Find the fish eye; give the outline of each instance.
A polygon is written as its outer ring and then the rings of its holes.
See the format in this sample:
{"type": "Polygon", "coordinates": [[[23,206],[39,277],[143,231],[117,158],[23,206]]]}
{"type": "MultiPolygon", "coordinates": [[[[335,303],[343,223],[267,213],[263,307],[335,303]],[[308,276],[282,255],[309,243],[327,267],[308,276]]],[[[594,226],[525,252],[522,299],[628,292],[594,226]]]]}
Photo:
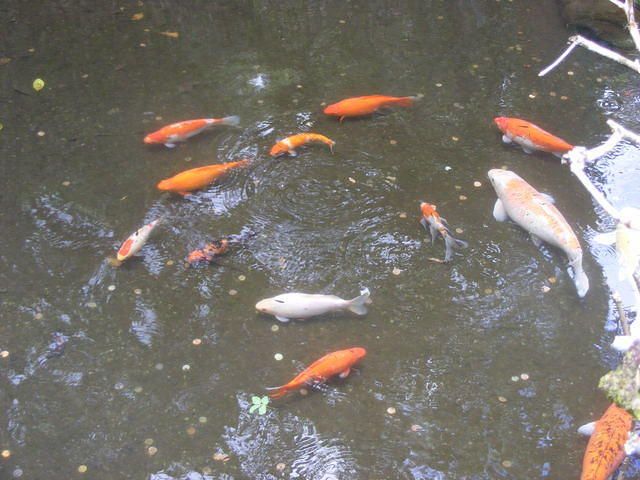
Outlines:
{"type": "Polygon", "coordinates": [[[281,303],[285,303],[283,300],[275,299],[275,302],[281,303]]]}

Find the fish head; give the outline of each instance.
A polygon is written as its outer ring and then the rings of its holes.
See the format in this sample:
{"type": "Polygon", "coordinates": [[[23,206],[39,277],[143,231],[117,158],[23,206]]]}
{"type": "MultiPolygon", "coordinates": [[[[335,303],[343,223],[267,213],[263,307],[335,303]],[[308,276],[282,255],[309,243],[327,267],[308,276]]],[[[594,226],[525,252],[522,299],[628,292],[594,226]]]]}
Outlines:
{"type": "Polygon", "coordinates": [[[282,155],[288,152],[288,147],[282,142],[278,142],[271,148],[270,153],[271,156],[277,156],[282,155]]]}
{"type": "Polygon", "coordinates": [[[339,108],[336,103],[331,105],[327,106],[323,111],[324,114],[338,116],[340,115],[339,110],[339,108]]]}
{"type": "Polygon", "coordinates": [[[157,132],[154,132],[149,134],[143,139],[144,143],[149,144],[164,143],[165,140],[163,135],[162,135],[157,132]]]}
{"type": "MultiPolygon", "coordinates": [[[[278,301],[273,298],[267,298],[260,301],[256,303],[255,308],[258,312],[274,315],[277,313],[277,309],[278,301]]],[[[284,303],[283,301],[279,301],[279,303],[284,303]]]]}
{"type": "Polygon", "coordinates": [[[493,119],[494,122],[503,133],[506,131],[508,122],[508,117],[497,117],[493,119]]]}
{"type": "Polygon", "coordinates": [[[501,191],[508,181],[518,176],[510,171],[502,169],[491,169],[488,173],[488,177],[491,181],[492,185],[496,191],[501,191]]]}
{"type": "Polygon", "coordinates": [[[120,248],[117,253],[117,257],[118,261],[123,261],[129,257],[134,240],[133,236],[131,237],[130,237],[124,242],[120,248]]]}
{"type": "Polygon", "coordinates": [[[167,179],[165,179],[158,183],[157,188],[162,191],[165,191],[173,189],[172,188],[171,182],[167,179]]]}
{"type": "Polygon", "coordinates": [[[421,202],[420,205],[421,212],[422,212],[425,218],[427,218],[431,216],[436,213],[436,206],[432,204],[430,204],[426,202],[421,202]]]}
{"type": "Polygon", "coordinates": [[[350,353],[356,361],[366,355],[366,351],[364,348],[358,347],[355,347],[348,349],[350,353]]]}

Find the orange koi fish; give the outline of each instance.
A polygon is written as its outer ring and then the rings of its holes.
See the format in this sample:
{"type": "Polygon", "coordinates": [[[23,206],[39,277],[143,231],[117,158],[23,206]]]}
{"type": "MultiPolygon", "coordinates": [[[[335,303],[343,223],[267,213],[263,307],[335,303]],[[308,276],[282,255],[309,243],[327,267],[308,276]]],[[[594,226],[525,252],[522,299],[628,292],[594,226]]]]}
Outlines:
{"type": "Polygon", "coordinates": [[[378,95],[372,95],[370,96],[364,96],[345,99],[337,103],[327,106],[323,112],[328,115],[340,117],[340,123],[347,117],[367,115],[372,113],[383,107],[391,105],[398,105],[404,107],[411,107],[413,103],[422,96],[397,97],[378,95]]]}
{"type": "Polygon", "coordinates": [[[144,139],[144,143],[151,144],[163,144],[167,147],[171,148],[175,147],[177,142],[184,142],[189,138],[200,133],[206,129],[211,128],[216,125],[228,125],[235,126],[239,125],[239,116],[230,116],[218,119],[209,118],[188,120],[171,124],[147,135],[144,139]]]}
{"type": "Polygon", "coordinates": [[[219,257],[225,254],[228,249],[231,242],[231,238],[225,238],[223,239],[204,246],[203,248],[192,251],[188,256],[187,262],[191,264],[204,263],[211,263],[219,257]]]}
{"type": "Polygon", "coordinates": [[[310,143],[323,143],[328,145],[333,153],[332,147],[336,142],[320,134],[308,133],[302,133],[291,136],[277,142],[270,150],[270,155],[277,156],[287,153],[292,156],[296,156],[295,148],[310,143]]]}
{"type": "Polygon", "coordinates": [[[242,161],[232,162],[225,164],[217,164],[191,169],[181,172],[174,176],[164,180],[158,183],[157,188],[163,191],[171,191],[183,195],[187,195],[190,191],[203,188],[232,169],[242,167],[249,164],[250,160],[240,160],[242,161]]]}
{"type": "Polygon", "coordinates": [[[633,427],[633,416],[625,410],[612,403],[600,419],[580,427],[579,432],[591,436],[587,445],[583,461],[581,480],[604,480],[610,477],[620,465],[625,456],[625,444],[633,427]]]}
{"type": "Polygon", "coordinates": [[[337,351],[328,354],[316,361],[287,384],[277,387],[266,388],[275,391],[269,395],[273,399],[278,399],[284,396],[287,392],[295,390],[307,384],[320,384],[324,383],[331,377],[339,373],[339,378],[345,378],[349,375],[351,367],[361,358],[367,354],[365,348],[355,347],[337,351]]]}
{"type": "Polygon", "coordinates": [[[446,226],[445,227],[446,220],[439,215],[436,210],[436,206],[425,202],[421,202],[420,207],[422,213],[422,217],[420,220],[421,225],[427,230],[429,230],[433,244],[439,233],[442,237],[445,243],[445,262],[450,262],[453,258],[453,252],[456,247],[466,248],[468,246],[467,242],[454,237],[446,226]]]}
{"type": "Polygon", "coordinates": [[[145,225],[129,236],[121,246],[117,253],[117,260],[121,262],[135,255],[144,245],[148,239],[150,234],[163,218],[163,216],[145,225]]]}
{"type": "Polygon", "coordinates": [[[506,143],[514,142],[521,146],[526,153],[530,153],[535,150],[549,152],[559,157],[575,147],[574,146],[544,130],[530,122],[516,118],[504,117],[495,117],[494,121],[498,127],[503,133],[502,140],[506,143]]]}

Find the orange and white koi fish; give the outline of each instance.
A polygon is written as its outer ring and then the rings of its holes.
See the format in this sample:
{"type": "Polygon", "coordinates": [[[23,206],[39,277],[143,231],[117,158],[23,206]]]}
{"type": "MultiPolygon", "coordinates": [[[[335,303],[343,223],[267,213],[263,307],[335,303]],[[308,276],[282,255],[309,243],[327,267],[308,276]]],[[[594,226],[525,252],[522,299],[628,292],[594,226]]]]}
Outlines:
{"type": "Polygon", "coordinates": [[[420,207],[422,214],[420,222],[423,227],[430,232],[432,243],[433,244],[439,233],[445,242],[445,262],[451,261],[453,257],[454,248],[458,247],[465,248],[468,246],[467,242],[454,237],[446,226],[445,227],[446,220],[439,215],[436,210],[436,206],[425,202],[421,202],[420,207]]]}
{"type": "Polygon", "coordinates": [[[495,117],[494,121],[498,127],[503,133],[502,140],[506,143],[514,142],[521,146],[526,153],[531,153],[535,150],[549,152],[559,157],[575,147],[574,146],[544,130],[532,123],[521,119],[506,117],[495,117]]]}
{"type": "Polygon", "coordinates": [[[493,212],[494,218],[499,221],[504,221],[510,218],[524,229],[529,232],[535,245],[539,246],[543,240],[561,249],[568,257],[573,273],[573,279],[579,297],[584,297],[589,289],[589,282],[582,266],[582,249],[576,236],[564,217],[553,204],[553,200],[547,195],[542,194],[513,172],[500,169],[492,169],[487,173],[498,196],[493,212]]]}
{"type": "Polygon", "coordinates": [[[235,126],[239,125],[239,116],[229,116],[220,119],[206,118],[200,119],[188,120],[171,124],[147,135],[144,139],[144,143],[151,144],[163,144],[167,147],[171,148],[175,147],[177,142],[184,142],[189,138],[217,125],[226,125],[235,126]]]}
{"type": "Polygon", "coordinates": [[[248,165],[250,160],[242,160],[240,161],[232,162],[225,164],[217,164],[191,169],[181,172],[174,176],[164,180],[158,183],[157,188],[163,191],[171,191],[183,195],[187,195],[191,191],[203,188],[225,174],[230,170],[248,165]]]}
{"type": "Polygon", "coordinates": [[[287,153],[292,156],[296,156],[295,148],[310,143],[323,143],[329,146],[332,153],[333,151],[332,147],[336,142],[322,135],[311,133],[302,133],[296,135],[290,136],[274,144],[270,151],[270,155],[277,156],[287,153]]]}
{"type": "Polygon", "coordinates": [[[226,253],[231,243],[231,238],[224,238],[221,240],[212,242],[211,244],[206,245],[202,248],[193,251],[188,255],[187,262],[191,264],[204,263],[210,263],[226,253]]]}
{"type": "Polygon", "coordinates": [[[423,97],[420,96],[396,97],[380,95],[367,96],[348,98],[326,107],[323,112],[328,115],[340,117],[340,123],[347,117],[361,116],[370,114],[385,106],[396,105],[404,107],[411,107],[415,101],[423,97]]]}
{"type": "Polygon", "coordinates": [[[273,399],[277,399],[283,397],[287,392],[295,390],[305,385],[311,384],[311,385],[324,383],[331,377],[338,374],[340,378],[345,378],[349,375],[351,367],[361,358],[367,354],[365,348],[355,347],[344,350],[335,351],[324,356],[308,367],[287,384],[277,387],[266,388],[274,392],[269,395],[273,399]]]}
{"type": "Polygon", "coordinates": [[[124,261],[137,253],[144,245],[147,241],[151,233],[163,218],[163,216],[145,225],[129,236],[121,246],[117,253],[117,261],[124,261]]]}
{"type": "Polygon", "coordinates": [[[590,436],[583,459],[581,480],[606,480],[615,472],[625,457],[625,444],[629,438],[629,434],[633,427],[633,416],[625,410],[612,403],[603,415],[598,421],[587,424],[579,428],[579,433],[590,436]]]}

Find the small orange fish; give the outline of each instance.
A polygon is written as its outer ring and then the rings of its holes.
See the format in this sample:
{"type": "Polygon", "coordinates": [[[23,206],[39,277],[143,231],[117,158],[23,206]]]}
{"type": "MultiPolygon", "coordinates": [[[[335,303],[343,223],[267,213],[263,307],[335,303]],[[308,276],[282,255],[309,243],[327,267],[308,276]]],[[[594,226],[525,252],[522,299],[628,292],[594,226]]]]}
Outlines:
{"type": "Polygon", "coordinates": [[[530,122],[520,119],[507,117],[495,117],[494,121],[503,134],[502,140],[506,143],[514,142],[521,146],[526,153],[530,153],[535,150],[550,152],[559,157],[575,147],[574,146],[544,130],[530,122]]]}
{"type": "Polygon", "coordinates": [[[465,241],[455,238],[444,224],[447,221],[441,217],[436,210],[436,206],[422,201],[420,205],[422,216],[420,222],[424,228],[429,230],[433,244],[439,233],[445,242],[445,262],[450,262],[453,258],[453,254],[454,248],[459,247],[465,248],[469,245],[465,241]]]}
{"type": "Polygon", "coordinates": [[[581,480],[604,480],[610,477],[620,465],[625,456],[625,444],[633,427],[633,416],[625,410],[612,403],[603,415],[598,421],[585,425],[579,429],[580,433],[590,434],[591,436],[587,445],[583,461],[581,480]]]}
{"type": "Polygon", "coordinates": [[[270,155],[275,156],[282,155],[286,153],[293,156],[297,155],[294,149],[308,143],[323,143],[328,145],[333,153],[332,147],[336,142],[320,134],[308,133],[302,133],[291,136],[277,142],[270,150],[270,155]]]}
{"type": "Polygon", "coordinates": [[[129,236],[121,246],[117,253],[117,260],[121,262],[135,255],[144,245],[148,239],[151,233],[164,217],[161,217],[145,225],[129,236]]]}
{"type": "Polygon", "coordinates": [[[175,147],[175,142],[184,142],[189,138],[200,133],[204,130],[212,127],[216,125],[226,125],[237,126],[239,123],[239,116],[230,116],[218,119],[209,118],[188,120],[171,124],[147,135],[144,139],[144,143],[151,144],[163,144],[170,148],[175,147]]]}
{"type": "Polygon", "coordinates": [[[159,190],[174,192],[183,195],[187,195],[190,191],[203,188],[232,169],[242,167],[249,164],[250,160],[240,160],[242,161],[232,162],[225,164],[217,164],[191,169],[181,172],[174,176],[159,182],[157,186],[159,190]]]}
{"type": "Polygon", "coordinates": [[[299,388],[307,384],[320,384],[324,383],[332,376],[339,374],[340,378],[345,378],[349,375],[351,367],[361,358],[367,354],[365,348],[355,347],[350,349],[336,351],[328,354],[316,361],[287,384],[277,387],[267,388],[274,391],[270,396],[274,400],[282,397],[288,392],[299,388]]]}
{"type": "Polygon", "coordinates": [[[202,262],[211,263],[219,257],[225,254],[228,249],[231,242],[231,238],[225,238],[223,239],[204,246],[203,248],[192,251],[188,256],[187,262],[193,265],[202,262]]]}
{"type": "Polygon", "coordinates": [[[372,113],[383,107],[391,105],[397,105],[405,107],[411,107],[413,103],[421,98],[421,96],[395,97],[379,95],[366,96],[349,98],[328,106],[324,110],[325,114],[339,117],[341,123],[345,117],[349,117],[367,115],[372,113]]]}

